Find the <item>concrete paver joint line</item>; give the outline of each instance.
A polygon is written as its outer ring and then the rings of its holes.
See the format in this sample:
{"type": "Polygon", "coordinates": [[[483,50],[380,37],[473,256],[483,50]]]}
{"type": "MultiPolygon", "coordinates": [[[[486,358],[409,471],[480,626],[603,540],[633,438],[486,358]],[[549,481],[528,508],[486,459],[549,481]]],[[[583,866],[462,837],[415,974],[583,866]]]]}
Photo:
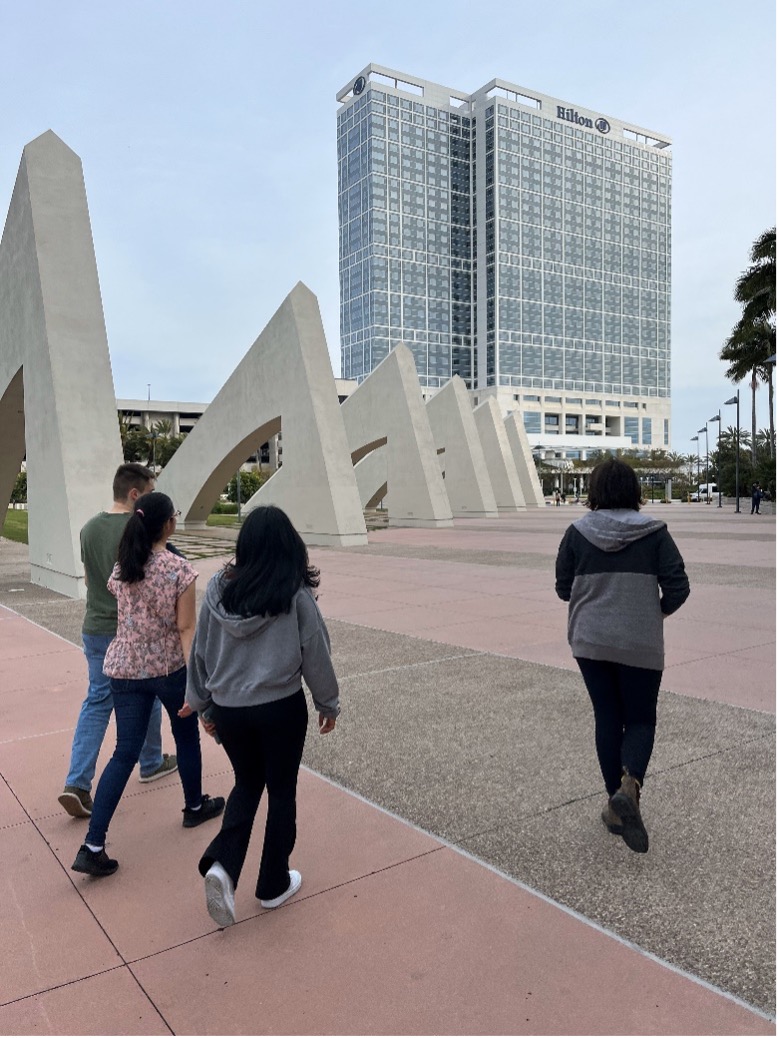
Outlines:
{"type": "Polygon", "coordinates": [[[107,975],[127,968],[128,964],[121,962],[116,965],[92,972],[86,976],[56,984],[53,984],[31,994],[24,995],[4,1001],[0,1002],[0,1007],[4,1007],[27,1001],[38,999],[42,995],[55,991],[66,989],[82,983],[84,980],[107,975]]]}
{"type": "Polygon", "coordinates": [[[5,745],[7,744],[33,740],[74,731],[74,727],[59,729],[15,737],[11,739],[0,740],[0,745],[5,745]]]}
{"type": "Polygon", "coordinates": [[[489,655],[486,651],[474,651],[404,664],[400,664],[388,667],[346,675],[339,678],[339,684],[343,685],[351,680],[357,680],[388,673],[434,666],[440,663],[463,659],[471,659],[489,655]]]}
{"type": "Polygon", "coordinates": [[[133,970],[132,965],[128,963],[127,968],[131,976],[162,1022],[167,1029],[169,1034],[174,1035],[176,1032],[164,1015],[161,1009],[147,991],[137,973],[133,970]]]}

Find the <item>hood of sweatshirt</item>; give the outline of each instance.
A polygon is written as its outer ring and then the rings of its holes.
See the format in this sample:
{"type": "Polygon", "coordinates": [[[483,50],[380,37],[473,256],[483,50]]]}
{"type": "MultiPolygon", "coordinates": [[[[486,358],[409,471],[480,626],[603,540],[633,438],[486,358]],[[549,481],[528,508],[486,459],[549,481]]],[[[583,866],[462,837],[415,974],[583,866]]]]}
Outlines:
{"type": "Polygon", "coordinates": [[[639,540],[665,527],[665,523],[652,517],[630,509],[599,509],[588,513],[573,524],[580,534],[596,547],[606,552],[617,552],[639,540]]]}
{"type": "Polygon", "coordinates": [[[222,582],[219,578],[209,582],[204,601],[205,606],[228,634],[235,638],[241,639],[251,637],[276,622],[277,617],[264,615],[244,618],[226,612],[221,603],[222,582]]]}

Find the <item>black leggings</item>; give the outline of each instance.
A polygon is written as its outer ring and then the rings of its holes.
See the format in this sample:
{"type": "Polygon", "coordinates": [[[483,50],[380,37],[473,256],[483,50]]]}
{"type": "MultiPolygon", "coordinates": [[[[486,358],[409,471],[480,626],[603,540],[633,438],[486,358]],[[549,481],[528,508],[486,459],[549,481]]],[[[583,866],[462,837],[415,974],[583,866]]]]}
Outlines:
{"type": "Polygon", "coordinates": [[[212,718],[235,773],[235,786],[227,801],[220,832],[205,851],[199,866],[202,876],[216,860],[222,865],[237,887],[246,856],[254,821],[263,791],[267,788],[268,805],[264,844],[255,894],[259,899],[272,899],[285,892],[289,885],[289,857],[296,842],[296,785],[307,729],[307,708],[304,694],[301,689],[292,696],[261,705],[229,708],[213,704],[212,718]]]}
{"type": "Polygon", "coordinates": [[[656,724],[656,709],[662,671],[634,667],[612,662],[577,657],[576,661],[582,673],[594,709],[596,749],[607,792],[611,795],[619,789],[623,767],[642,783],[653,749],[656,724]]]}

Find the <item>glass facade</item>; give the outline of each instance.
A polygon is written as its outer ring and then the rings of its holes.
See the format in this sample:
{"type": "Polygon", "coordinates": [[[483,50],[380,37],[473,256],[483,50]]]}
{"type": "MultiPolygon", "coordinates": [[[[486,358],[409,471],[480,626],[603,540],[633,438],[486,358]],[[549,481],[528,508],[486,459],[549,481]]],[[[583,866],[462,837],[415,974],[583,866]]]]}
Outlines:
{"type": "Polygon", "coordinates": [[[436,389],[457,373],[470,389],[474,386],[473,329],[473,121],[470,116],[442,110],[373,87],[338,115],[338,130],[342,377],[361,381],[381,362],[396,343],[402,340],[413,351],[421,384],[436,389]]]}
{"type": "MultiPolygon", "coordinates": [[[[420,98],[407,97],[398,81],[388,86],[369,79],[360,96],[345,96],[338,123],[342,376],[362,381],[400,340],[414,352],[421,385],[435,389],[459,373],[469,388],[520,387],[580,394],[640,398],[670,397],[671,158],[660,141],[616,131],[604,120],[570,119],[563,109],[516,91],[484,89],[453,102],[442,87],[427,83],[420,98]]],[[[625,419],[625,431],[634,443],[651,443],[652,422],[625,419]]]]}
{"type": "Polygon", "coordinates": [[[670,390],[670,156],[540,116],[507,101],[486,108],[485,130],[487,250],[484,259],[487,269],[487,385],[523,386],[646,397],[668,397],[670,390]],[[497,199],[492,233],[490,181],[494,180],[497,199]]]}

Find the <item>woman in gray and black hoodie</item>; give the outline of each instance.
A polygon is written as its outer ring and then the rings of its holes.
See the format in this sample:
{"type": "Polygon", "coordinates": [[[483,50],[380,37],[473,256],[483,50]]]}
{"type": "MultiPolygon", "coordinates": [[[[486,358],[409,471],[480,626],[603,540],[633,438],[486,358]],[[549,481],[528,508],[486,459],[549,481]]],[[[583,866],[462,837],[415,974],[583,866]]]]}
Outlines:
{"type": "Polygon", "coordinates": [[[288,864],[296,839],[296,784],[307,728],[308,713],[301,682],[304,678],[319,714],[319,732],[324,735],[334,730],[340,709],[338,684],[331,661],[329,636],[312,591],[319,585],[319,571],[309,565],[306,546],[285,513],[275,506],[263,506],[250,512],[237,539],[235,561],[210,580],[198,620],[187,676],[186,702],[200,714],[205,729],[220,739],[235,771],[235,786],[226,804],[221,831],[205,851],[198,867],[204,877],[208,913],[221,927],[235,923],[234,894],[243,866],[257,809],[264,789],[268,790],[268,812],[256,894],[264,908],[277,908],[300,889],[302,876],[288,864]]]}
{"type": "Polygon", "coordinates": [[[656,723],[656,707],[664,663],[663,620],[682,605],[691,592],[683,561],[665,523],[640,513],[641,489],[633,468],[612,458],[597,465],[591,474],[587,504],[592,511],[571,525],[561,541],[556,564],[556,593],[569,604],[568,639],[592,701],[595,718],[596,750],[609,798],[601,817],[611,832],[621,835],[632,851],[647,852],[648,836],[639,811],[639,795],[653,747],[656,723]]]}

